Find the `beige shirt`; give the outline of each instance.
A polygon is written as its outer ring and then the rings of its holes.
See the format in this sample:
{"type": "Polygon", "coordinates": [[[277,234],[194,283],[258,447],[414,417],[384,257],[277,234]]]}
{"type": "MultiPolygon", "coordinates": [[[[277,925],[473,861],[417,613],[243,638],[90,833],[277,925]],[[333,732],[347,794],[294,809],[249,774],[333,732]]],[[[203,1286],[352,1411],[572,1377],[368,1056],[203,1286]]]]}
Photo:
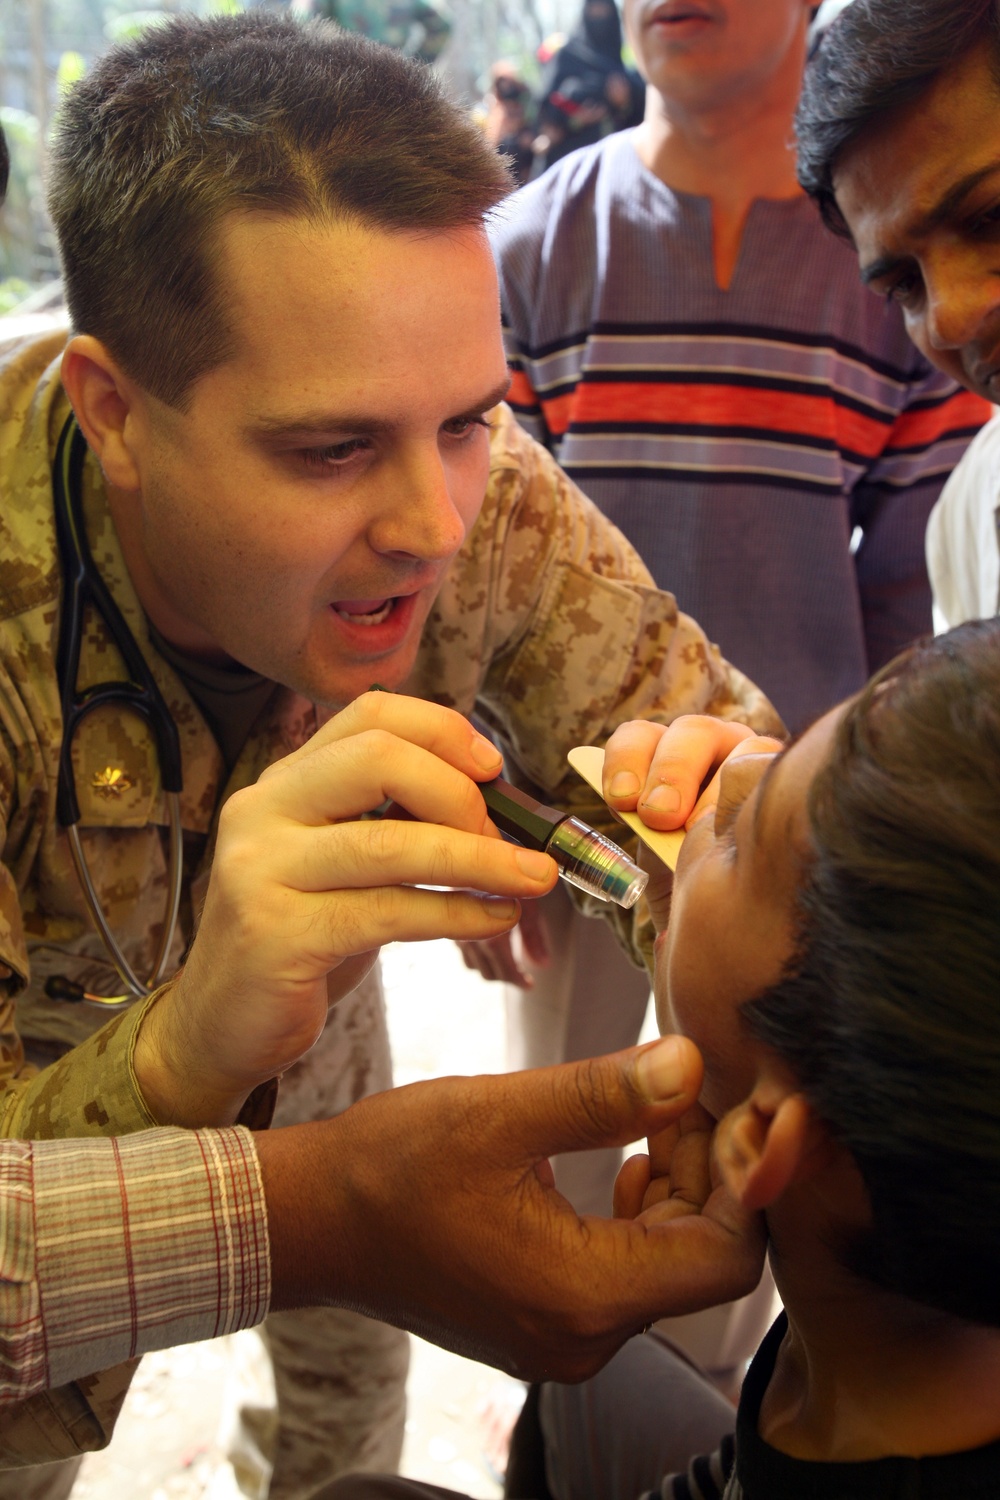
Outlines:
{"type": "Polygon", "coordinates": [[[926,555],[934,601],[935,630],[940,633],[969,620],[989,618],[1000,612],[1000,413],[982,428],[949,478],[929,518],[926,539],[926,555]]]}

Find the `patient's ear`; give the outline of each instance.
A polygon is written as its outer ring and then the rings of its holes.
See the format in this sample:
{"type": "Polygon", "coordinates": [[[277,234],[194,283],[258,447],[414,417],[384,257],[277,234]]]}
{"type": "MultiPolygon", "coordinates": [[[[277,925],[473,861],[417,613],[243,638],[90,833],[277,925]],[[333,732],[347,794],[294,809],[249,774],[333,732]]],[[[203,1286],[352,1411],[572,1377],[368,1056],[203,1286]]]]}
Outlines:
{"type": "Polygon", "coordinates": [[[794,1183],[803,1181],[829,1163],[832,1147],[829,1135],[803,1094],[791,1082],[776,1075],[760,1077],[751,1095],[724,1117],[718,1128],[716,1140],[717,1158],[727,1186],[743,1207],[755,1212],[768,1208],[794,1183]]]}

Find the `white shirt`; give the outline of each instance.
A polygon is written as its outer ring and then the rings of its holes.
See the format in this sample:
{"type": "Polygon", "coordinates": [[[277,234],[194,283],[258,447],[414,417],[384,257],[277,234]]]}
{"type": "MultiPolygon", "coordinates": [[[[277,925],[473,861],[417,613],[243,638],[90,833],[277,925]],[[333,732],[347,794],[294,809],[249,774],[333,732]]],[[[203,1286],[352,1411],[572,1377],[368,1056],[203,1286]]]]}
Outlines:
{"type": "Polygon", "coordinates": [[[926,541],[927,562],[933,590],[935,630],[940,633],[968,620],[991,617],[1000,612],[1000,412],[982,428],[951,475],[929,519],[926,541]]]}

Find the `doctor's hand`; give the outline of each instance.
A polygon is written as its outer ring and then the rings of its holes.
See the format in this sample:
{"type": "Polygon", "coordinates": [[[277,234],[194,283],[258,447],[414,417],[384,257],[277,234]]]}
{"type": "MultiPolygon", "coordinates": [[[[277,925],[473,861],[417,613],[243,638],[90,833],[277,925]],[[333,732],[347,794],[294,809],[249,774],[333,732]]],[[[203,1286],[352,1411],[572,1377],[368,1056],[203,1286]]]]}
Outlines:
{"type": "Polygon", "coordinates": [[[705,715],[684,715],[665,726],[640,719],[621,724],[607,741],[603,771],[603,796],[614,811],[635,811],[650,828],[667,831],[686,827],[718,800],[718,776],[723,762],[746,741],[754,740],[754,753],[770,753],[784,748],[782,740],[758,736],[755,730],[744,724],[724,721],[705,715]]]}
{"type": "Polygon", "coordinates": [[[221,1124],[234,1120],[249,1090],[290,1066],[316,1041],[326,1020],[329,1001],[351,989],[381,943],[396,940],[491,937],[512,927],[519,915],[519,898],[538,896],[553,886],[558,870],[550,857],[503,842],[491,821],[476,782],[500,774],[501,754],[460,715],[437,705],[392,694],[366,693],[324,726],[306,745],[266,770],[256,785],[235,793],[223,807],[204,912],[191,952],[180,975],[148,1012],[138,1033],[134,1069],[152,1115],[164,1124],[221,1124]],[[362,818],[389,799],[411,817],[362,818]]]}
{"type": "Polygon", "coordinates": [[[645,1133],[656,1140],[689,1114],[700,1088],[703,1068],[696,1048],[684,1038],[668,1038],[641,1048],[552,1068],[491,1077],[437,1079],[369,1097],[329,1121],[268,1132],[257,1137],[268,1209],[275,1307],[329,1303],[351,1307],[526,1378],[584,1379],[599,1368],[625,1340],[659,1316],[691,1312],[748,1293],[759,1279],[765,1245],[758,1217],[709,1199],[678,1217],[581,1218],[556,1190],[547,1158],[553,1153],[624,1144],[645,1133]]]}

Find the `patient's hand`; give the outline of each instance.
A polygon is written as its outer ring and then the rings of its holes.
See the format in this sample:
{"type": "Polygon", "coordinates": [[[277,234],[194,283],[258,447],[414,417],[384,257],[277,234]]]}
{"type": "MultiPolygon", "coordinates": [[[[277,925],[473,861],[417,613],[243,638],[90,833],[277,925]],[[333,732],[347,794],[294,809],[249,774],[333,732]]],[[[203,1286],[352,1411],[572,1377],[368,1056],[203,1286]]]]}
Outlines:
{"type": "MultiPolygon", "coordinates": [[[[763,1265],[767,1237],[762,1216],[745,1211],[724,1185],[714,1154],[715,1120],[697,1103],[665,1130],[648,1138],[648,1153],[629,1156],[619,1172],[614,1191],[614,1217],[636,1220],[648,1227],[650,1234],[675,1237],[685,1242],[685,1251],[702,1256],[706,1287],[718,1287],[716,1302],[728,1301],[736,1267],[756,1266],[758,1277],[763,1265]]],[[[664,1308],[669,1304],[665,1287],[664,1308]]]]}
{"type": "Polygon", "coordinates": [[[648,1139],[648,1153],[630,1156],[623,1165],[615,1185],[614,1210],[616,1217],[635,1218],[647,1213],[650,1222],[660,1222],[686,1214],[702,1212],[721,1178],[712,1169],[712,1142],[716,1123],[701,1105],[696,1104],[666,1130],[648,1139]]]}

